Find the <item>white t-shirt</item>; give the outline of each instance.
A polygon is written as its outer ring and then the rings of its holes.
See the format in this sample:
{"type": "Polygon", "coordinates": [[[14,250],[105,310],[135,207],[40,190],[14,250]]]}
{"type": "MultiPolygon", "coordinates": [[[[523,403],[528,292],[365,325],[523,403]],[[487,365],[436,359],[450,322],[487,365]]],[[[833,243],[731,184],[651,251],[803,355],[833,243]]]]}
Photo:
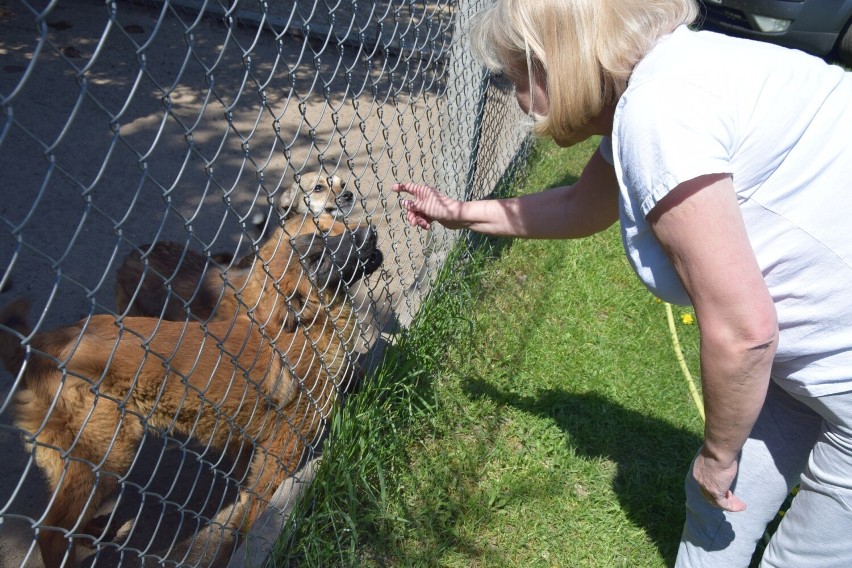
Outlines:
{"type": "Polygon", "coordinates": [[[625,250],[640,279],[657,296],[672,303],[689,304],[689,300],[671,264],[650,230],[646,217],[663,196],[683,182],[705,174],[731,173],[748,234],[777,310],[781,334],[772,377],[794,392],[816,396],[852,391],[852,149],[852,74],[798,51],[681,27],[660,41],[636,67],[616,108],[612,138],[605,138],[600,149],[614,164],[620,187],[620,219],[625,250]]]}

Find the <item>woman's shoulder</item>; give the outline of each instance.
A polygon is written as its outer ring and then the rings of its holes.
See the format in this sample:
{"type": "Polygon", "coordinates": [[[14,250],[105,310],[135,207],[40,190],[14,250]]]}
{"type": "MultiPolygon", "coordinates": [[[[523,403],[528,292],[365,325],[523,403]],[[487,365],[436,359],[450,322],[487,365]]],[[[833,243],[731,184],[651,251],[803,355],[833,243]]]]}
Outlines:
{"type": "Polygon", "coordinates": [[[616,114],[629,116],[632,121],[679,120],[678,113],[682,113],[690,120],[696,120],[710,112],[725,113],[767,102],[767,89],[778,90],[779,94],[785,92],[785,87],[795,83],[801,91],[814,90],[816,95],[821,83],[835,84],[838,69],[833,69],[820,59],[798,51],[766,43],[731,37],[708,31],[694,31],[683,26],[660,40],[648,54],[635,66],[625,91],[618,101],[616,114]]]}
{"type": "Polygon", "coordinates": [[[773,77],[811,76],[817,79],[836,76],[841,69],[830,65],[818,57],[796,50],[760,41],[733,37],[710,31],[694,30],[681,26],[671,34],[660,39],[652,49],[636,66],[628,84],[628,90],[676,85],[690,85],[722,91],[758,89],[773,77]]]}

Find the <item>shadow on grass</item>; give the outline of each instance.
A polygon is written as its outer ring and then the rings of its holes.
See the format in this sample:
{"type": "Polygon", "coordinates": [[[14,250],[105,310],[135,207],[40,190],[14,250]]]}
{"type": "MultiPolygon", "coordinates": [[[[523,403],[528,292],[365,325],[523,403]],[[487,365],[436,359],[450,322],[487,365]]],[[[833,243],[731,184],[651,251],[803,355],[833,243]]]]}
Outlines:
{"type": "Polygon", "coordinates": [[[685,515],[683,481],[690,462],[701,441],[695,434],[659,419],[640,414],[595,393],[573,393],[559,389],[541,391],[537,396],[520,396],[499,389],[481,379],[471,379],[465,385],[466,393],[473,398],[487,398],[500,405],[516,408],[534,415],[550,418],[567,434],[567,444],[580,456],[607,459],[617,464],[617,472],[613,485],[623,510],[631,521],[643,529],[656,546],[668,565],[673,565],[685,515]]]}

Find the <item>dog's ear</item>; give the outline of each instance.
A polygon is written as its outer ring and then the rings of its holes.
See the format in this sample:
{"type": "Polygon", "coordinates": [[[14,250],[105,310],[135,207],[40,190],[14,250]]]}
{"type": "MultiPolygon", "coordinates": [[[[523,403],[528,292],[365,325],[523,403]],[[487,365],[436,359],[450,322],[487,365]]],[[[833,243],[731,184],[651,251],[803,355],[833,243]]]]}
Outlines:
{"type": "Polygon", "coordinates": [[[276,209],[279,215],[285,219],[300,211],[301,209],[299,205],[301,201],[299,198],[300,190],[298,184],[294,184],[284,189],[283,189],[276,202],[276,209]]]}

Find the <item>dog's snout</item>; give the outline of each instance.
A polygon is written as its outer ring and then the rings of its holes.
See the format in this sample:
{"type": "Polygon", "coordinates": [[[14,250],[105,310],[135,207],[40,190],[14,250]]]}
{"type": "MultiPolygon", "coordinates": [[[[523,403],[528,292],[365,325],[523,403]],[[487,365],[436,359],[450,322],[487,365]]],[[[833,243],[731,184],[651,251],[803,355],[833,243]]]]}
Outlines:
{"type": "Polygon", "coordinates": [[[351,211],[351,208],[354,207],[355,201],[355,195],[352,191],[344,190],[340,193],[339,193],[335,199],[335,203],[342,209],[351,211]]]}

